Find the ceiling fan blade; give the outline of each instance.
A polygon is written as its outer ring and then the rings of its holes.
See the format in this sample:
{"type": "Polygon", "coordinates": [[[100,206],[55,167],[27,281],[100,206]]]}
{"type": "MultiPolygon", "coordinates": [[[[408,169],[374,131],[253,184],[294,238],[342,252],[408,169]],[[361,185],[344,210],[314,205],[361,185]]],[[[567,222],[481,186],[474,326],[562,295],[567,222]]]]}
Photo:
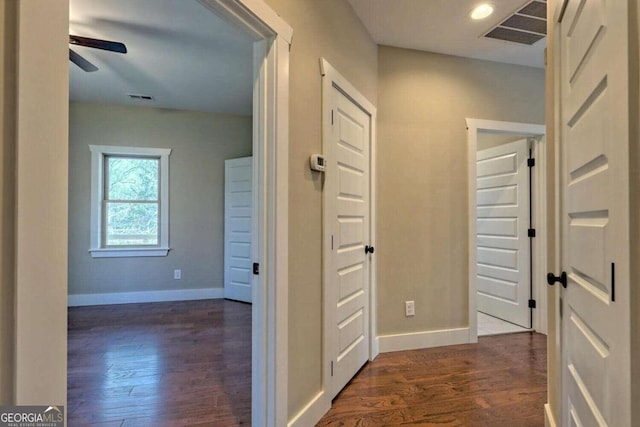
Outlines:
{"type": "Polygon", "coordinates": [[[93,64],[71,49],[69,49],[69,57],[70,61],[77,65],[79,67],[86,72],[93,72],[99,69],[93,64]]]}
{"type": "Polygon", "coordinates": [[[127,53],[127,48],[123,43],[89,38],[70,35],[69,38],[69,43],[71,44],[83,46],[125,54],[127,53]]]}

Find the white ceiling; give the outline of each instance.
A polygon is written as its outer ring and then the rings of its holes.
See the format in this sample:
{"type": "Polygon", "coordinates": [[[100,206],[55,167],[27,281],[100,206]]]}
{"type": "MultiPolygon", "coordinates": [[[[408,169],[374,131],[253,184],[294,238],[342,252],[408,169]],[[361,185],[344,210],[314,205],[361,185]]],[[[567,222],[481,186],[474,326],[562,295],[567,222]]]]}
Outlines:
{"type": "Polygon", "coordinates": [[[122,42],[128,47],[126,55],[79,46],[73,46],[74,50],[99,68],[96,72],[86,73],[70,61],[70,100],[125,105],[141,105],[153,107],[249,115],[252,111],[252,65],[253,51],[251,39],[239,29],[226,23],[195,0],[70,0],[70,34],[122,42]],[[152,95],[155,101],[130,100],[128,93],[152,95]]]}
{"type": "Polygon", "coordinates": [[[379,44],[508,63],[544,68],[544,52],[546,37],[531,46],[480,37],[525,4],[530,0],[490,0],[495,8],[493,15],[482,21],[472,21],[469,15],[473,8],[479,4],[481,0],[349,0],[356,13],[369,31],[375,42],[379,44]]]}
{"type": "MultiPolygon", "coordinates": [[[[100,69],[88,74],[70,62],[70,100],[125,105],[140,105],[163,108],[250,115],[252,110],[252,40],[241,30],[224,22],[195,0],[70,0],[70,34],[122,42],[126,44],[128,51],[126,55],[73,45],[74,50],[100,69]],[[154,101],[131,100],[129,93],[154,96],[154,101]]],[[[479,0],[348,0],[377,43],[387,45],[538,67],[543,67],[543,54],[546,38],[531,46],[527,46],[479,37],[504,18],[520,8],[527,0],[492,0],[496,10],[488,20],[472,21],[468,15],[479,0]]]]}

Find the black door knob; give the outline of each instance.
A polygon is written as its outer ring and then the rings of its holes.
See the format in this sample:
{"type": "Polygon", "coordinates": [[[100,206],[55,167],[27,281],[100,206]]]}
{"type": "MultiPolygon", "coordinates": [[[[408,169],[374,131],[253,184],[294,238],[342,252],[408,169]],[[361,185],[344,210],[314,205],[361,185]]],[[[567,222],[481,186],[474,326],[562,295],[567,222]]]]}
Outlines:
{"type": "Polygon", "coordinates": [[[366,245],[365,248],[365,254],[372,253],[374,253],[374,248],[375,247],[366,245]]]}
{"type": "Polygon", "coordinates": [[[566,272],[563,271],[560,276],[556,276],[552,273],[548,273],[547,276],[547,282],[549,285],[553,285],[557,282],[560,282],[564,288],[567,288],[567,276],[566,272]]]}

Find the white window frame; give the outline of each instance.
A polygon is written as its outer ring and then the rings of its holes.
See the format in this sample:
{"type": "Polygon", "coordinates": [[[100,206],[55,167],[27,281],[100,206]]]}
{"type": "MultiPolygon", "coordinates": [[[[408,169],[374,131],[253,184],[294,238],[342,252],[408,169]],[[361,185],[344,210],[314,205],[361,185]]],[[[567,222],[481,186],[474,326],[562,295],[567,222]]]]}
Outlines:
{"type": "Polygon", "coordinates": [[[90,253],[93,258],[120,257],[150,257],[167,256],[169,249],[169,156],[172,149],[157,148],[89,145],[92,154],[91,167],[91,194],[90,253]],[[103,238],[102,203],[104,196],[105,160],[106,156],[126,156],[153,157],[160,159],[159,182],[159,245],[151,247],[140,246],[122,247],[103,247],[103,238]]]}

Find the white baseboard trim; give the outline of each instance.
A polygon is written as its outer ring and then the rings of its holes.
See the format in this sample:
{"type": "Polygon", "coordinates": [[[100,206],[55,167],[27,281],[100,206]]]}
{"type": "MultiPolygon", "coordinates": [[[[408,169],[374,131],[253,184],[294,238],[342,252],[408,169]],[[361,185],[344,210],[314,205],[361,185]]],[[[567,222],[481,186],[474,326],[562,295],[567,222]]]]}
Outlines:
{"type": "Polygon", "coordinates": [[[152,291],[110,293],[92,294],[77,294],[68,296],[68,307],[80,306],[101,305],[120,304],[154,302],[179,301],[223,298],[223,288],[203,288],[201,289],[186,289],[174,290],[152,291]]]}
{"type": "Polygon", "coordinates": [[[468,327],[466,328],[461,328],[411,333],[379,336],[380,353],[427,348],[468,343],[470,338],[470,331],[468,327]]]}
{"type": "Polygon", "coordinates": [[[556,427],[557,425],[555,421],[555,416],[554,418],[553,413],[549,404],[547,402],[544,406],[545,412],[545,427],[556,427]]]}
{"type": "Polygon", "coordinates": [[[327,413],[331,407],[331,403],[326,400],[323,391],[321,391],[294,417],[288,422],[288,427],[303,427],[314,426],[321,419],[323,415],[327,413]]]}

